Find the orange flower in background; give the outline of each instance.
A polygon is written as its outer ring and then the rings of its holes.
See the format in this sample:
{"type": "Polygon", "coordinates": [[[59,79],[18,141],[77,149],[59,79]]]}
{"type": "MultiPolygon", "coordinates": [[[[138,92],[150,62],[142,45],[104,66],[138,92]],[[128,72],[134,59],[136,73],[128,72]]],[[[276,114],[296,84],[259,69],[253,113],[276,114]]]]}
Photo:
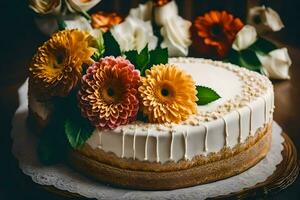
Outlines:
{"type": "Polygon", "coordinates": [[[130,122],[136,117],[139,108],[138,89],[140,78],[139,71],[135,70],[134,66],[127,60],[122,57],[118,57],[116,58],[111,56],[103,58],[98,62],[95,63],[87,69],[87,73],[82,77],[82,86],[78,94],[79,103],[82,115],[90,120],[93,125],[99,128],[105,128],[112,129],[130,122]]]}
{"type": "Polygon", "coordinates": [[[191,76],[179,68],[170,64],[162,65],[156,65],[151,68],[151,70],[147,70],[144,78],[143,76],[141,80],[142,84],[139,88],[139,90],[141,101],[141,105],[143,113],[149,118],[149,122],[156,123],[178,123],[187,119],[191,114],[195,114],[197,110],[197,106],[196,101],[198,100],[196,95],[197,93],[195,86],[195,83],[191,76]]]}
{"type": "Polygon", "coordinates": [[[193,28],[192,32],[193,36],[193,47],[196,52],[202,56],[207,57],[222,58],[226,56],[230,49],[235,38],[237,33],[241,30],[244,25],[240,19],[233,16],[225,11],[211,11],[206,13],[202,16],[197,17],[193,24],[193,28]]]}
{"type": "Polygon", "coordinates": [[[123,18],[119,15],[116,13],[112,13],[102,12],[100,11],[91,15],[91,24],[93,28],[97,29],[101,29],[102,32],[106,32],[113,26],[119,24],[123,21],[123,18]]]}
{"type": "Polygon", "coordinates": [[[173,0],[153,0],[154,4],[154,6],[159,7],[163,6],[173,0]]]}

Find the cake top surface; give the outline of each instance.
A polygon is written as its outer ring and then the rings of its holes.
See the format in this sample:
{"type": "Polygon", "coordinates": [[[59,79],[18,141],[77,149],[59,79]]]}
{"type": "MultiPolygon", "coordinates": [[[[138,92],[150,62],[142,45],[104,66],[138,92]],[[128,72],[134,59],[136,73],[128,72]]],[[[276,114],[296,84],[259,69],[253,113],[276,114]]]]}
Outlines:
{"type": "Polygon", "coordinates": [[[155,123],[148,123],[140,121],[134,121],[126,125],[120,126],[113,130],[100,130],[104,132],[126,132],[129,134],[136,134],[133,132],[138,132],[142,135],[156,135],[156,133],[167,133],[175,130],[180,132],[185,130],[189,127],[195,127],[218,119],[236,110],[243,108],[260,97],[262,97],[273,91],[273,87],[269,79],[259,74],[229,63],[199,58],[185,58],[170,58],[169,63],[173,64],[180,68],[184,69],[187,73],[191,74],[196,83],[196,84],[208,86],[216,91],[220,94],[221,98],[206,105],[198,105],[198,109],[196,114],[192,115],[186,120],[178,124],[172,123],[163,123],[159,124],[155,123]],[[154,132],[150,130],[155,130],[154,132]]]}
{"type": "Polygon", "coordinates": [[[212,63],[206,63],[199,60],[198,61],[190,59],[170,59],[170,62],[181,68],[191,75],[196,83],[196,85],[203,85],[210,88],[214,90],[219,94],[221,98],[217,100],[206,105],[198,105],[200,111],[212,111],[222,104],[226,101],[234,98],[238,95],[242,93],[242,87],[243,85],[238,76],[233,72],[221,67],[216,66],[212,63]]]}

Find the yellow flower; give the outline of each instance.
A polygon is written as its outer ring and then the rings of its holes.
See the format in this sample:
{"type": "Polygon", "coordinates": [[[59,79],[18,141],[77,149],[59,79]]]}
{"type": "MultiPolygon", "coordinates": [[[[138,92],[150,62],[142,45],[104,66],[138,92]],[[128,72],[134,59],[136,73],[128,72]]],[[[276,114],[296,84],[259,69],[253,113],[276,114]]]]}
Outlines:
{"type": "Polygon", "coordinates": [[[86,32],[78,30],[65,30],[54,34],[46,43],[39,47],[37,52],[33,58],[29,68],[29,75],[31,80],[32,86],[40,97],[41,98],[47,98],[51,96],[65,96],[76,86],[82,75],[82,64],[93,64],[91,57],[97,49],[92,47],[95,43],[95,39],[86,32]]]}
{"type": "Polygon", "coordinates": [[[141,86],[139,88],[139,92],[140,94],[142,111],[147,115],[150,122],[155,123],[178,123],[187,119],[191,114],[195,114],[197,110],[197,106],[196,101],[198,100],[196,96],[197,92],[196,89],[195,84],[191,76],[187,74],[182,70],[171,64],[162,65],[154,65],[151,69],[146,71],[146,76],[142,78],[141,82],[141,86]]]}

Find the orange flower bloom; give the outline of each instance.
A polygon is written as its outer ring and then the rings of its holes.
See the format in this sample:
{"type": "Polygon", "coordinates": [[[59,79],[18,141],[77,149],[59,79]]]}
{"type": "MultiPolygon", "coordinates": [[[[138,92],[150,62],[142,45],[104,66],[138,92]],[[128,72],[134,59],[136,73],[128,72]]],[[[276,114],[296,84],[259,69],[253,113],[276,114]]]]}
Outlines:
{"type": "Polygon", "coordinates": [[[154,6],[159,7],[163,6],[171,1],[172,0],[153,0],[154,4],[154,6]]]}
{"type": "Polygon", "coordinates": [[[139,106],[138,96],[137,96],[140,77],[139,73],[129,61],[121,57],[105,57],[88,68],[86,75],[83,76],[81,89],[78,94],[80,108],[82,115],[90,120],[93,125],[99,128],[105,128],[112,129],[122,125],[124,125],[133,120],[136,116],[139,106]]]}
{"type": "Polygon", "coordinates": [[[56,33],[46,42],[40,47],[32,59],[29,69],[29,76],[35,90],[40,98],[47,99],[53,96],[66,96],[77,84],[78,80],[80,80],[82,75],[82,64],[93,64],[91,57],[96,50],[94,47],[95,39],[90,34],[84,31],[76,30],[65,30],[56,33]]]}
{"type": "Polygon", "coordinates": [[[244,25],[240,19],[233,16],[225,11],[219,12],[221,11],[211,11],[206,13],[202,16],[196,18],[193,24],[193,46],[197,53],[203,56],[208,57],[223,58],[228,53],[235,38],[237,33],[241,30],[244,25]]]}
{"type": "Polygon", "coordinates": [[[187,119],[191,114],[195,114],[197,110],[197,106],[196,101],[198,100],[196,95],[197,93],[195,86],[195,83],[190,75],[189,75],[182,70],[173,65],[170,64],[162,65],[156,65],[151,68],[151,70],[146,70],[146,76],[141,79],[142,84],[139,88],[139,90],[141,101],[141,105],[143,113],[148,116],[149,121],[153,123],[178,123],[187,119]]]}
{"type": "Polygon", "coordinates": [[[91,15],[91,24],[93,28],[97,29],[101,29],[101,31],[106,32],[113,26],[118,24],[122,22],[123,20],[123,18],[119,15],[115,13],[109,13],[98,11],[100,12],[95,13],[91,15]]]}

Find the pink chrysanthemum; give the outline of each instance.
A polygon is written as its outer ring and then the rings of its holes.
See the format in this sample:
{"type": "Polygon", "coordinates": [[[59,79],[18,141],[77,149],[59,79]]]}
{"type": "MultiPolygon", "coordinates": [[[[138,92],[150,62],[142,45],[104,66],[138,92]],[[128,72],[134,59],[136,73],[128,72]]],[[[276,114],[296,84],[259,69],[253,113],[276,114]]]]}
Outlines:
{"type": "Polygon", "coordinates": [[[135,70],[134,66],[127,60],[121,57],[105,57],[88,68],[86,75],[83,76],[81,89],[78,94],[80,108],[82,115],[90,120],[93,125],[99,128],[107,128],[112,129],[121,125],[125,125],[136,117],[139,108],[138,93],[138,89],[140,78],[139,71],[135,70]]]}

